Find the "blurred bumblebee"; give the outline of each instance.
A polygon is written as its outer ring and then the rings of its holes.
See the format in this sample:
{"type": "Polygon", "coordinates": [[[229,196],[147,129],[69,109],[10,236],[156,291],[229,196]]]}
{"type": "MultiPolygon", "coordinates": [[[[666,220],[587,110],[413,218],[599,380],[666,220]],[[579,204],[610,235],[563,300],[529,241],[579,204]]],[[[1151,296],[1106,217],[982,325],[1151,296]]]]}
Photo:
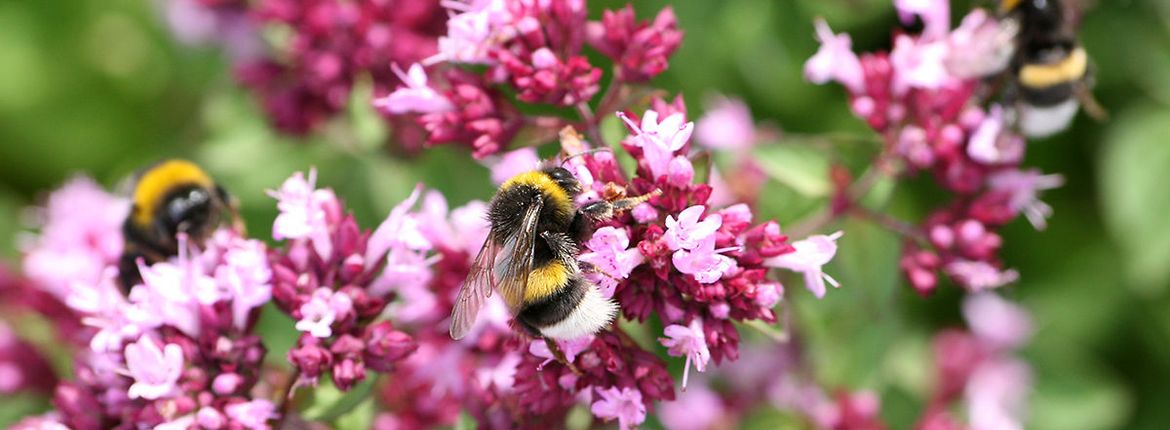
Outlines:
{"type": "MultiPolygon", "coordinates": [[[[467,278],[459,291],[451,316],[450,336],[459,340],[469,333],[483,304],[494,290],[498,290],[518,325],[533,337],[549,339],[570,339],[598,332],[612,321],[617,312],[617,304],[603,297],[597,287],[582,276],[582,263],[578,261],[580,244],[589,238],[596,222],[604,221],[645,201],[658,193],[629,198],[617,192],[611,198],[576,207],[575,198],[582,193],[582,186],[567,169],[546,162],[543,168],[514,176],[502,184],[489,204],[488,217],[491,226],[488,237],[473,263],[467,278]]],[[[562,131],[562,139],[580,139],[570,128],[562,131]]]]}
{"type": "Polygon", "coordinates": [[[1011,64],[1011,75],[1014,84],[1008,98],[1017,102],[1017,124],[1023,134],[1033,137],[1049,136],[1066,128],[1082,106],[1093,117],[1101,119],[1107,115],[1091,95],[1092,75],[1091,65],[1087,53],[1076,37],[1075,23],[1079,22],[1079,8],[1068,0],[1000,0],[999,7],[1003,22],[1017,31],[1015,49],[1011,64]]]}
{"type": "Polygon", "coordinates": [[[196,164],[185,160],[171,159],[154,164],[137,173],[131,180],[129,191],[132,202],[132,208],[123,225],[124,250],[119,263],[119,272],[123,287],[127,289],[141,280],[136,261],[141,259],[148,264],[158,262],[177,254],[179,246],[178,235],[183,234],[196,243],[200,243],[212,234],[220,224],[224,212],[230,212],[233,225],[242,231],[234,199],[196,164]]]}

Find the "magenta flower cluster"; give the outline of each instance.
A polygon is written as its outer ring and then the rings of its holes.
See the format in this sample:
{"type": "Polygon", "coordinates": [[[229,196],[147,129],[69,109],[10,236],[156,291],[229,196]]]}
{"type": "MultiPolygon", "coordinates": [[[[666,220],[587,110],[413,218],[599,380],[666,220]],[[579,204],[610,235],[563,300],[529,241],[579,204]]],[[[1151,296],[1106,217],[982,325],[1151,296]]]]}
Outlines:
{"type": "Polygon", "coordinates": [[[894,1],[903,21],[919,19],[925,24],[921,34],[895,33],[893,51],[861,54],[852,53],[850,36],[833,34],[825,21],[815,23],[821,49],[805,64],[805,77],[815,83],[837,81],[848,90],[851,110],[884,138],[885,148],[875,163],[878,169],[896,161],[908,172],[929,172],[940,187],[953,195],[952,202],[936,210],[921,223],[916,240],[908,240],[900,266],[912,286],[923,295],[936,289],[941,274],[971,292],[994,288],[1016,281],[1019,273],[1004,266],[997,256],[1003,240],[995,231],[1022,214],[1039,230],[1053,210],[1038,199],[1038,192],[1060,186],[1063,178],[1022,167],[1026,141],[1009,126],[1007,109],[984,98],[988,89],[983,77],[1004,70],[1014,50],[1014,40],[999,21],[980,8],[969,13],[958,28],[950,29],[950,6],[947,0],[923,1],[894,1]]]}

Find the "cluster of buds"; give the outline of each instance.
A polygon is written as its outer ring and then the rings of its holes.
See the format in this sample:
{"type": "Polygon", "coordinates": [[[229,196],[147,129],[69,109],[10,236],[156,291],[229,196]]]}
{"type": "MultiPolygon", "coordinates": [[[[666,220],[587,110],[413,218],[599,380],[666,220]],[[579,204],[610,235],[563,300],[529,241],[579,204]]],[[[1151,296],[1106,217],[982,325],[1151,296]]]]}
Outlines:
{"type": "Polygon", "coordinates": [[[287,133],[306,134],[322,122],[341,111],[349,101],[355,82],[367,75],[371,78],[376,91],[388,91],[400,82],[391,69],[391,64],[411,64],[436,53],[437,37],[443,32],[446,13],[438,2],[426,0],[385,1],[377,0],[348,1],[338,0],[262,0],[245,5],[255,27],[282,27],[291,33],[286,42],[271,49],[273,54],[237,64],[237,75],[242,84],[254,92],[276,128],[287,133]]]}
{"type": "Polygon", "coordinates": [[[417,346],[412,337],[394,328],[388,320],[377,321],[393,297],[393,288],[400,283],[425,282],[427,261],[426,254],[431,248],[429,241],[422,237],[417,224],[408,222],[407,213],[418,198],[418,190],[392,212],[374,232],[362,231],[352,216],[344,213],[343,205],[330,188],[316,189],[316,173],[313,169],[306,178],[300,171],[287,179],[278,190],[269,193],[278,200],[279,214],[274,223],[273,237],[286,242],[268,256],[273,271],[273,300],[277,307],[297,321],[294,328],[303,333],[287,356],[298,372],[298,383],[314,384],[322,374],[329,372],[335,385],[345,391],[366,378],[366,370],[385,372],[393,370],[394,364],[412,353],[417,346]]]}
{"type": "Polygon", "coordinates": [[[876,164],[897,160],[909,172],[930,172],[939,186],[953,195],[953,201],[932,213],[920,227],[915,241],[908,238],[901,266],[912,286],[921,294],[930,294],[937,286],[940,271],[965,290],[975,291],[998,287],[1017,279],[1016,271],[1003,269],[997,253],[1001,240],[994,231],[1022,214],[1040,230],[1052,209],[1037,199],[1037,192],[1059,186],[1063,179],[1021,167],[1026,145],[1024,138],[1011,129],[1008,110],[994,103],[984,108],[986,85],[982,77],[1004,70],[1014,50],[1014,29],[977,8],[966,16],[959,28],[950,29],[948,0],[916,1],[894,1],[903,20],[921,19],[925,27],[919,35],[896,33],[893,51],[855,55],[848,35],[834,35],[824,20],[815,23],[821,48],[805,65],[806,78],[817,83],[837,81],[848,90],[852,112],[865,121],[884,138],[885,146],[876,164]]]}
{"type": "MultiPolygon", "coordinates": [[[[537,135],[550,135],[567,123],[563,118],[524,116],[506,93],[514,93],[518,102],[576,108],[582,115],[579,127],[588,128],[596,126],[589,103],[598,94],[602,70],[588,61],[582,50],[586,43],[614,61],[614,90],[624,84],[645,82],[666,69],[668,59],[681,43],[682,36],[671,9],[666,7],[652,22],[638,22],[630,5],[618,11],[606,11],[601,21],[587,21],[585,0],[554,2],[530,0],[489,0],[447,3],[453,14],[447,22],[447,34],[439,38],[437,53],[420,64],[412,64],[407,73],[399,73],[405,85],[373,101],[375,108],[391,119],[413,116],[426,131],[428,144],[457,143],[471,147],[476,158],[482,158],[507,148],[520,131],[530,128],[537,135]],[[487,66],[480,75],[456,67],[462,64],[478,64],[487,66]]],[[[597,106],[597,112],[614,111],[622,101],[607,95],[597,106]]]]}
{"type": "Polygon", "coordinates": [[[128,297],[117,284],[116,254],[122,249],[121,228],[115,218],[128,212],[128,202],[110,195],[88,179],[78,178],[53,194],[41,213],[42,233],[27,242],[25,268],[31,282],[65,304],[84,323],[84,328],[66,337],[82,343],[76,354],[74,378],[54,387],[54,413],[26,421],[27,428],[43,428],[48,422],[79,429],[111,428],[131,424],[183,428],[196,424],[208,428],[236,428],[263,429],[275,415],[275,404],[251,397],[260,379],[259,368],[266,351],[253,329],[261,305],[268,302],[271,289],[265,244],[243,238],[230,229],[217,230],[199,249],[180,236],[179,256],[147,266],[140,262],[141,283],[131,287],[128,297]],[[55,255],[70,259],[72,271],[44,271],[44,258],[55,255]],[[81,215],[74,207],[84,201],[88,211],[81,215]]]}

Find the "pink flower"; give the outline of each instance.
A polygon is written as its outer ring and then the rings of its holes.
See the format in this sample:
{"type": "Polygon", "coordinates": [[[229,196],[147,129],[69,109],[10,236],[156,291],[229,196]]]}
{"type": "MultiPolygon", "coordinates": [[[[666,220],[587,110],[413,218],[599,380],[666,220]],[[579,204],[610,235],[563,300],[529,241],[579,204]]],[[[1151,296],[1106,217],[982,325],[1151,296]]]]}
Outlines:
{"type": "Polygon", "coordinates": [[[233,324],[242,331],[246,326],[251,311],[270,301],[272,286],[270,282],[272,273],[268,262],[267,249],[263,242],[255,240],[244,240],[234,236],[227,241],[228,248],[223,253],[223,264],[216,267],[215,278],[221,289],[225,294],[223,298],[231,300],[233,324]]]}
{"type": "Polygon", "coordinates": [[[650,22],[636,22],[633,6],[628,4],[618,11],[608,10],[604,11],[600,22],[589,22],[586,27],[585,35],[588,43],[603,54],[612,59],[618,68],[615,74],[617,78],[626,82],[645,82],[667,69],[669,58],[680,45],[683,37],[683,32],[678,29],[676,18],[671,7],[666,7],[650,22]]]}
{"type": "Polygon", "coordinates": [[[929,42],[918,40],[906,35],[900,35],[895,38],[895,44],[889,58],[894,71],[892,86],[895,95],[902,95],[912,88],[934,90],[953,85],[959,81],[949,74],[944,64],[948,51],[945,41],[929,42]]]}
{"type": "Polygon", "coordinates": [[[944,265],[944,271],[957,282],[965,287],[970,291],[975,292],[997,288],[1016,281],[1019,277],[1019,273],[1011,269],[1002,271],[989,263],[981,261],[957,260],[944,265]]]}
{"type": "Polygon", "coordinates": [[[973,9],[962,21],[959,27],[947,36],[948,52],[945,62],[948,72],[962,79],[982,77],[997,73],[1007,68],[1016,47],[1015,37],[1018,26],[1001,21],[990,15],[983,9],[973,9]]]}
{"type": "Polygon", "coordinates": [[[963,314],[972,332],[982,340],[998,348],[1007,349],[1020,347],[1029,339],[1033,331],[1031,319],[1027,311],[1020,306],[1006,300],[993,293],[985,292],[968,295],[964,300],[962,306],[963,314]]]}
{"type": "Polygon", "coordinates": [[[427,239],[418,217],[409,212],[418,201],[421,194],[422,188],[421,184],[416,186],[410,195],[403,201],[394,207],[386,219],[382,221],[370,236],[364,257],[364,263],[367,270],[376,265],[379,259],[386,257],[388,251],[392,252],[396,249],[423,252],[433,248],[433,244],[427,239]]]}
{"type": "Polygon", "coordinates": [[[835,287],[839,286],[836,280],[822,271],[822,266],[828,263],[834,256],[837,250],[836,240],[844,234],[840,231],[829,235],[816,235],[792,244],[796,251],[767,259],[764,263],[766,266],[780,268],[804,273],[806,288],[818,298],[822,298],[826,290],[825,285],[826,281],[835,287]]]}
{"type": "Polygon", "coordinates": [[[162,349],[152,340],[144,335],[138,342],[127,345],[125,351],[125,358],[128,374],[134,381],[128,392],[130,399],[141,398],[152,400],[170,396],[179,389],[176,384],[182,372],[184,360],[181,346],[174,344],[168,344],[162,349]]]}
{"type": "Polygon", "coordinates": [[[938,39],[946,36],[950,27],[950,0],[894,0],[894,5],[899,15],[900,20],[904,23],[911,23],[915,14],[923,20],[924,28],[921,37],[925,39],[938,39]]]}
{"type": "Polygon", "coordinates": [[[580,255],[579,259],[596,267],[602,273],[591,278],[601,288],[603,296],[610,297],[620,280],[626,279],[633,269],[644,262],[644,257],[636,247],[630,247],[629,238],[625,229],[621,229],[610,226],[605,226],[596,230],[589,241],[585,245],[589,252],[585,252],[580,255]]]}
{"type": "Polygon", "coordinates": [[[1036,229],[1041,230],[1046,229],[1046,218],[1052,215],[1052,207],[1039,200],[1038,195],[1040,191],[1057,188],[1064,184],[1064,178],[1060,175],[1043,175],[1037,170],[1032,170],[1008,170],[991,175],[988,179],[988,185],[993,191],[1005,192],[1009,194],[1008,206],[1012,211],[1023,214],[1036,229]]]}
{"type": "Polygon", "coordinates": [[[831,80],[835,80],[843,85],[852,93],[861,94],[865,92],[864,74],[861,63],[856,54],[851,51],[851,39],[848,34],[834,35],[827,22],[818,18],[815,22],[817,37],[821,45],[816,54],[807,61],[804,66],[804,76],[808,81],[818,84],[823,84],[831,80]]]}
{"type": "Polygon", "coordinates": [[[144,330],[141,324],[149,318],[143,310],[131,305],[116,284],[117,270],[109,266],[104,272],[100,281],[91,284],[79,281],[74,282],[65,300],[67,305],[82,316],[82,324],[98,329],[90,340],[90,348],[96,352],[121,351],[125,341],[137,338],[144,330]]]}
{"type": "Polygon", "coordinates": [[[49,196],[45,207],[34,213],[41,228],[40,235],[23,242],[22,247],[25,253],[23,264],[24,273],[48,292],[62,300],[69,295],[70,287],[74,282],[93,283],[99,282],[106,266],[116,264],[123,250],[122,226],[130,209],[130,202],[107,192],[91,179],[83,175],[72,179],[49,196]]]}
{"type": "Polygon", "coordinates": [[[986,164],[1010,164],[1019,162],[1023,157],[1025,146],[1024,140],[1021,136],[1008,132],[1005,126],[1003,109],[999,104],[991,106],[989,113],[974,131],[970,138],[967,149],[968,154],[972,160],[986,164]]]}
{"type": "MultiPolygon", "coordinates": [[[[574,339],[555,341],[568,362],[573,363],[578,355],[589,349],[593,342],[594,336],[590,335],[574,339]]],[[[529,345],[528,351],[533,355],[545,359],[542,365],[546,365],[556,359],[551,351],[550,351],[546,342],[542,340],[534,340],[529,345]]]]}
{"type": "Polygon", "coordinates": [[[309,239],[320,257],[329,258],[332,252],[332,242],[330,238],[329,223],[329,211],[339,209],[339,204],[331,189],[316,189],[316,168],[310,170],[307,181],[301,172],[296,172],[282,184],[279,190],[267,192],[270,196],[278,200],[279,215],[275,219],[273,227],[273,238],[277,240],[293,239],[291,240],[309,239]]]}
{"type": "MultiPolygon", "coordinates": [[[[212,407],[206,406],[201,408],[200,408],[195,417],[196,422],[202,429],[219,429],[225,426],[227,421],[223,414],[219,411],[212,407]]],[[[185,429],[188,427],[182,427],[185,429]]]]}
{"type": "Polygon", "coordinates": [[[317,338],[326,338],[332,335],[331,325],[337,320],[341,319],[352,310],[352,300],[347,294],[340,292],[335,292],[327,288],[319,288],[314,293],[311,299],[300,307],[301,318],[294,327],[299,331],[306,332],[317,338]]]}
{"type": "Polygon", "coordinates": [[[493,387],[502,392],[510,391],[515,383],[517,366],[521,364],[521,356],[513,352],[511,353],[506,353],[494,367],[481,367],[476,370],[476,378],[482,388],[487,389],[493,387]]]}
{"type": "Polygon", "coordinates": [[[508,152],[499,157],[493,157],[487,161],[491,170],[492,181],[496,184],[501,184],[510,178],[516,175],[537,169],[540,165],[541,161],[535,148],[531,147],[526,147],[508,152]]]}
{"type": "Polygon", "coordinates": [[[716,236],[710,235],[691,250],[683,249],[676,250],[672,256],[672,262],[677,270],[682,273],[692,275],[699,283],[708,284],[716,282],[726,274],[734,271],[737,266],[735,260],[719,253],[739,248],[714,249],[716,236]]]}
{"type": "Polygon", "coordinates": [[[413,64],[405,74],[397,65],[391,65],[394,72],[406,86],[397,89],[388,95],[374,100],[372,105],[380,111],[387,114],[422,113],[420,114],[447,112],[454,109],[452,102],[428,85],[427,75],[420,64],[413,64]]]}
{"type": "Polygon", "coordinates": [[[749,148],[756,142],[756,131],[755,124],[748,107],[742,100],[717,96],[706,102],[707,112],[696,122],[695,137],[698,143],[712,149],[729,149],[740,150],[749,148]]]}
{"type": "Polygon", "coordinates": [[[624,388],[610,387],[605,389],[598,388],[596,391],[601,398],[592,404],[591,411],[595,416],[604,420],[618,420],[620,429],[625,430],[635,428],[646,419],[646,408],[642,401],[642,394],[637,388],[624,388]]]}
{"type": "Polygon", "coordinates": [[[647,110],[642,117],[640,126],[632,122],[624,113],[618,112],[619,116],[635,134],[632,138],[635,146],[641,147],[646,164],[653,178],[667,175],[670,171],[671,161],[676,157],[675,152],[683,148],[689,139],[694,129],[694,122],[686,122],[682,114],[672,114],[659,122],[657,111],[647,110]]]}
{"type": "Polygon", "coordinates": [[[672,356],[685,356],[686,360],[682,386],[683,390],[686,390],[690,366],[694,362],[697,372],[703,372],[710,359],[710,354],[703,330],[703,326],[701,318],[694,318],[688,326],[684,326],[676,324],[670,325],[664,328],[664,334],[667,338],[659,338],[659,342],[668,349],[668,353],[672,356]]]}
{"type": "Polygon", "coordinates": [[[667,430],[707,430],[713,428],[719,428],[720,420],[723,416],[725,407],[719,395],[715,392],[700,383],[682,394],[674,401],[661,403],[658,409],[658,418],[667,430]]]}
{"type": "Polygon", "coordinates": [[[971,375],[965,390],[966,403],[971,430],[1006,430],[1023,429],[1023,415],[1031,382],[1031,371],[1027,364],[1019,360],[1008,358],[1000,358],[987,361],[977,367],[971,375]]]}
{"type": "Polygon", "coordinates": [[[279,417],[274,404],[270,401],[262,399],[258,399],[246,402],[230,404],[224,408],[227,415],[234,421],[247,429],[254,430],[269,430],[268,421],[279,417]]]}
{"type": "Polygon", "coordinates": [[[708,215],[703,221],[699,220],[706,208],[700,204],[686,208],[678,214],[678,218],[668,215],[665,223],[666,231],[662,238],[671,250],[690,249],[697,247],[700,243],[713,235],[722,226],[722,217],[717,214],[708,215]]]}
{"type": "Polygon", "coordinates": [[[514,18],[508,7],[508,2],[503,0],[471,0],[466,2],[454,1],[442,2],[445,7],[460,12],[447,19],[447,35],[438,37],[438,53],[424,61],[427,65],[443,61],[476,64],[492,64],[489,52],[515,33],[512,24],[514,18]]]}

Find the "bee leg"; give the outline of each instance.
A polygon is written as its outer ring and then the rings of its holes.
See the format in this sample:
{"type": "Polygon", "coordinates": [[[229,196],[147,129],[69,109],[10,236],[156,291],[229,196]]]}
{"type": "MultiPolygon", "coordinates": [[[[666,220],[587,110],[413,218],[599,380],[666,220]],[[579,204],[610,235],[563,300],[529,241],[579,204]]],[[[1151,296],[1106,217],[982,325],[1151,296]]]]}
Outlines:
{"type": "Polygon", "coordinates": [[[582,261],[578,261],[578,265],[581,271],[585,272],[596,273],[606,277],[612,280],[620,282],[620,279],[610,274],[594,264],[582,261]]]}
{"type": "Polygon", "coordinates": [[[1086,83],[1083,81],[1075,82],[1073,87],[1075,95],[1086,113],[1091,117],[1098,121],[1104,121],[1108,119],[1109,115],[1102,105],[1098,102],[1086,83]]]}
{"type": "Polygon", "coordinates": [[[578,249],[576,244],[567,234],[547,231],[542,231],[540,234],[541,238],[545,240],[553,255],[574,272],[577,271],[577,262],[576,257],[578,253],[578,249]]]}
{"type": "Polygon", "coordinates": [[[661,194],[661,190],[656,190],[641,196],[623,198],[611,201],[602,200],[583,206],[580,210],[581,213],[596,221],[604,221],[609,219],[616,215],[631,209],[640,204],[648,200],[661,194]]]}
{"type": "Polygon", "coordinates": [[[231,228],[242,236],[246,235],[246,227],[239,213],[239,200],[229,193],[221,186],[216,185],[216,192],[219,198],[227,208],[231,217],[231,228]]]}
{"type": "Polygon", "coordinates": [[[558,362],[566,366],[575,376],[581,376],[582,372],[573,365],[566,357],[555,341],[550,338],[546,337],[544,339],[548,348],[558,362]]]}

